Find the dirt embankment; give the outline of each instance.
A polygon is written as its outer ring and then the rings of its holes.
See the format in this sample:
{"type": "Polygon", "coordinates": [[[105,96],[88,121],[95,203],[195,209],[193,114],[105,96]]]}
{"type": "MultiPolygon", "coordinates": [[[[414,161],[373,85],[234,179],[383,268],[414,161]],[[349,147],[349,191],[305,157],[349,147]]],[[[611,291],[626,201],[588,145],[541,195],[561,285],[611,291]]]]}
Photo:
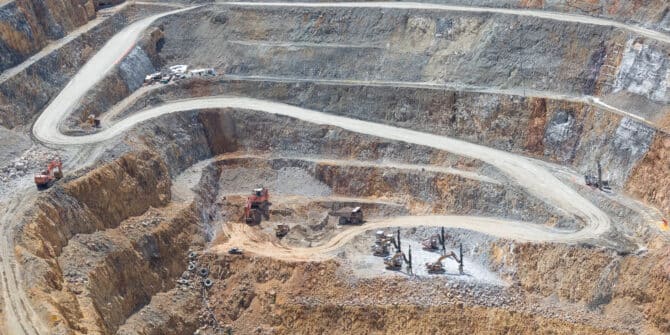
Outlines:
{"type": "Polygon", "coordinates": [[[670,307],[670,254],[667,241],[660,239],[649,252],[639,255],[620,255],[611,250],[582,246],[574,246],[554,244],[520,244],[511,249],[507,246],[491,245],[491,251],[494,261],[492,266],[510,270],[512,280],[517,281],[522,289],[529,294],[537,294],[542,297],[550,297],[557,302],[577,303],[592,311],[602,313],[605,322],[619,323],[621,327],[635,333],[656,334],[664,334],[670,331],[670,319],[666,312],[670,307]]]}
{"type": "MultiPolygon", "coordinates": [[[[429,280],[414,280],[401,277],[364,280],[353,278],[334,261],[322,263],[289,263],[265,258],[238,256],[205,256],[216,281],[206,295],[214,313],[204,334],[216,334],[210,330],[216,328],[242,333],[279,334],[329,334],[350,333],[355,334],[399,332],[403,333],[450,334],[474,333],[493,334],[503,333],[528,334],[620,334],[642,331],[649,334],[662,334],[665,330],[667,318],[657,312],[666,307],[663,297],[646,297],[646,293],[667,291],[667,280],[660,279],[655,275],[642,283],[634,281],[643,278],[638,276],[626,283],[618,282],[628,288],[617,289],[612,302],[603,302],[599,310],[588,309],[580,299],[598,292],[599,279],[608,268],[600,256],[589,262],[584,256],[594,251],[577,247],[566,247],[560,252],[567,253],[557,263],[541,266],[535,260],[556,251],[537,245],[520,247],[527,256],[519,255],[518,264],[520,292],[513,286],[483,299],[489,303],[479,304],[475,296],[481,298],[481,291],[470,291],[471,286],[434,277],[429,280]],[[569,279],[558,287],[552,287],[552,275],[561,272],[569,279]],[[570,290],[568,284],[570,280],[594,281],[576,290],[570,290]],[[648,284],[652,287],[641,294],[631,294],[631,290],[648,284]],[[497,306],[486,305],[501,297],[504,302],[497,306]],[[563,308],[552,304],[552,299],[563,300],[563,308]]],[[[620,271],[631,270],[628,259],[622,259],[620,271]]],[[[644,265],[659,259],[654,256],[645,261],[631,266],[644,265]]]]}
{"type": "Polygon", "coordinates": [[[670,183],[666,181],[670,180],[670,135],[666,134],[657,134],[654,139],[649,150],[633,171],[629,180],[626,186],[626,190],[633,195],[661,209],[664,213],[666,218],[670,218],[670,183]]]}
{"type": "Polygon", "coordinates": [[[16,238],[17,254],[23,266],[23,283],[30,283],[27,288],[36,301],[40,301],[39,311],[49,322],[55,334],[112,333],[133,313],[149,302],[154,294],[174,287],[173,281],[186,266],[185,256],[190,247],[201,237],[197,223],[195,207],[190,204],[165,206],[170,199],[170,177],[167,166],[154,154],[142,152],[128,154],[80,177],[61,182],[38,198],[34,212],[28,215],[16,238]]]}

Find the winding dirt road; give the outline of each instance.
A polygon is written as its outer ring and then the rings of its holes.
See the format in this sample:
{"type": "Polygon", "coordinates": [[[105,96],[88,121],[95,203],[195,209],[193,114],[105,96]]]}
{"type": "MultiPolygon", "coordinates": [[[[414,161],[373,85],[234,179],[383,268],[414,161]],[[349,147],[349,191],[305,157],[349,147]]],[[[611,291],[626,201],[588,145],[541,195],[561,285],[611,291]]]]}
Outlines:
{"type": "MultiPolygon", "coordinates": [[[[4,319],[4,324],[0,322],[0,326],[11,335],[33,335],[48,334],[49,330],[35,311],[23,288],[19,266],[15,261],[13,237],[13,229],[16,223],[16,218],[27,209],[29,202],[19,198],[15,198],[3,206],[4,211],[0,217],[0,231],[3,236],[0,245],[0,281],[4,319]]],[[[138,21],[129,26],[110,39],[96,55],[92,57],[44,111],[36,123],[33,130],[40,129],[39,125],[49,128],[62,123],[65,116],[69,114],[86,92],[100,80],[134,47],[141,33],[155,20],[165,16],[195,8],[189,7],[154,15],[138,21]]],[[[45,55],[41,52],[22,64],[4,73],[1,80],[5,80],[45,55]]],[[[73,34],[80,34],[98,23],[94,22],[89,26],[84,27],[73,34]]],[[[91,148],[81,149],[82,154],[90,153],[91,148]]],[[[74,35],[65,38],[61,43],[67,43],[74,35]]]]}
{"type": "MultiPolygon", "coordinates": [[[[542,167],[528,158],[447,137],[333,115],[276,102],[242,97],[218,96],[170,102],[135,114],[96,134],[75,137],[62,134],[59,129],[67,116],[77,105],[82,97],[115,66],[134,47],[141,33],[155,20],[164,16],[192,9],[192,7],[152,16],[132,24],[111,39],[77,74],[43,112],[33,126],[33,133],[36,139],[46,144],[69,146],[102,143],[123,133],[139,123],[167,114],[199,109],[233,108],[282,115],[312,123],[338,127],[351,131],[387,139],[427,146],[484,161],[497,167],[529,192],[565,213],[583,221],[584,229],[577,231],[565,232],[530,223],[482,217],[458,216],[400,217],[372,222],[344,231],[322,246],[313,248],[291,248],[271,243],[255,237],[256,232],[244,225],[231,226],[231,240],[262,255],[298,259],[319,259],[331,257],[332,253],[354,237],[366,230],[387,227],[441,226],[466,228],[502,237],[526,241],[550,241],[571,242],[599,237],[610,229],[610,219],[604,212],[542,167]]],[[[7,206],[13,210],[3,213],[2,228],[5,238],[0,244],[2,297],[5,307],[6,328],[13,334],[48,334],[26,297],[14,257],[11,232],[12,218],[22,205],[7,206]]],[[[234,6],[346,7],[351,8],[410,8],[529,16],[560,21],[609,26],[627,30],[669,44],[670,36],[651,30],[614,21],[579,15],[523,10],[413,3],[387,2],[333,3],[249,3],[237,2],[224,5],[234,6]]]]}
{"type": "MultiPolygon", "coordinates": [[[[240,97],[217,96],[175,101],[139,112],[98,133],[85,136],[69,136],[61,133],[57,128],[44,123],[37,122],[34,129],[35,136],[44,142],[62,145],[99,143],[108,140],[125,132],[139,123],[167,114],[192,110],[207,109],[232,108],[257,111],[286,116],[311,123],[333,126],[358,133],[425,146],[484,161],[500,169],[532,194],[548,203],[585,222],[585,228],[579,232],[582,237],[596,237],[609,230],[610,220],[606,214],[571,188],[560,181],[548,171],[531,160],[520,156],[483,146],[447,137],[329,114],[276,102],[240,97]]],[[[555,240],[563,240],[564,233],[555,236],[555,240]]],[[[546,240],[545,236],[535,236],[540,240],[546,240]]]]}

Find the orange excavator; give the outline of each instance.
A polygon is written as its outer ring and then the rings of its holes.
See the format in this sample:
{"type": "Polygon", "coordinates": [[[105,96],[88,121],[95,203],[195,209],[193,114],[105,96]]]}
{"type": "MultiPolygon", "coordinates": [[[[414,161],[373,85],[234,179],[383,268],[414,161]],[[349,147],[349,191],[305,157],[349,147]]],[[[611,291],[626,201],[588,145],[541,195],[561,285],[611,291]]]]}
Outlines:
{"type": "Polygon", "coordinates": [[[38,190],[43,190],[49,188],[56,180],[61,179],[63,175],[62,170],[62,163],[60,159],[54,159],[47,165],[47,169],[41,172],[34,175],[34,179],[36,186],[38,190]]]}
{"type": "Polygon", "coordinates": [[[455,260],[459,265],[459,273],[463,275],[463,260],[462,243],[459,248],[459,257],[452,251],[448,253],[444,252],[438,259],[438,260],[433,263],[427,263],[425,264],[428,274],[440,274],[445,272],[444,266],[441,261],[447,258],[451,258],[455,260]]]}
{"type": "Polygon", "coordinates": [[[269,201],[270,196],[267,188],[262,187],[254,189],[252,194],[247,198],[247,202],[245,208],[244,219],[247,224],[253,224],[258,225],[261,221],[263,216],[267,221],[269,218],[269,207],[271,204],[269,201]]]}

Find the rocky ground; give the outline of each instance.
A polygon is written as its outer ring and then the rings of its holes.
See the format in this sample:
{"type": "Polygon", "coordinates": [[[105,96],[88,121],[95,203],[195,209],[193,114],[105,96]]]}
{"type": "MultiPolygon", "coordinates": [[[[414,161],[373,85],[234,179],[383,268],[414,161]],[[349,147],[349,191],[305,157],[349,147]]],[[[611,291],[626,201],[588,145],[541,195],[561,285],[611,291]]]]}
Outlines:
{"type": "MultiPolygon", "coordinates": [[[[184,4],[132,4],[111,11],[106,20],[0,81],[0,217],[3,238],[0,254],[2,282],[0,331],[21,334],[343,334],[419,333],[424,334],[665,334],[670,332],[670,241],[661,219],[670,211],[668,153],[668,43],[624,27],[496,12],[414,8],[321,8],[298,6],[209,5],[157,20],[122,55],[108,54],[117,59],[76,105],[59,119],[58,131],[84,139],[113,130],[119,121],[143,115],[141,110],[179,99],[231,96],[258,98],[244,107],[199,109],[161,115],[133,125],[127,132],[102,143],[58,145],[38,142],[31,132],[34,121],[82,65],[129,23],[184,4]],[[454,150],[358,128],[360,121],[412,130],[420,138],[447,137],[500,150],[476,154],[454,150]],[[389,271],[371,249],[378,230],[399,237],[412,266],[389,271]],[[143,86],[144,75],[176,64],[216,68],[218,75],[143,86]],[[252,188],[268,186],[271,195],[269,215],[258,225],[244,224],[244,206],[252,188]],[[463,273],[454,258],[443,259],[445,273],[431,275],[425,265],[437,261],[440,251],[422,249],[422,242],[446,226],[445,252],[462,253],[463,273]],[[66,176],[45,192],[35,192],[31,175],[59,156],[66,164],[66,176]],[[262,109],[262,101],[279,102],[325,113],[317,123],[262,109]],[[592,172],[601,161],[614,192],[606,192],[584,185],[584,174],[592,172]],[[360,206],[366,218],[362,225],[339,225],[334,210],[360,206]],[[564,186],[596,210],[584,211],[546,187],[564,186]],[[546,169],[546,179],[529,181],[509,171],[511,165],[531,175],[546,169]],[[571,240],[564,237],[595,229],[594,224],[609,225],[605,232],[571,240]],[[91,113],[103,119],[100,129],[83,123],[91,113]],[[331,115],[349,118],[347,125],[329,125],[331,115]],[[278,224],[290,226],[287,236],[274,235],[278,224]],[[242,247],[242,255],[228,254],[229,247],[242,247]]],[[[15,66],[94,17],[90,2],[71,2],[58,11],[49,3],[14,1],[0,5],[1,70],[15,66]],[[26,45],[23,32],[35,39],[26,45]]],[[[465,4],[586,14],[665,32],[670,26],[663,3],[651,1],[643,7],[636,3],[481,0],[465,4]]]]}

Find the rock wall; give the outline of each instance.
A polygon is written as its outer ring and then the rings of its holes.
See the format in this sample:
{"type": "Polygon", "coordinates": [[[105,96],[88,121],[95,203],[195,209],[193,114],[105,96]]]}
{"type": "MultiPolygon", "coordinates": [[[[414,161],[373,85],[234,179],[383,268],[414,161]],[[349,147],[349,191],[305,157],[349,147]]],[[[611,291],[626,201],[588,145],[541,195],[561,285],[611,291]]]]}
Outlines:
{"type": "Polygon", "coordinates": [[[29,125],[51,99],[64,87],[81,66],[85,64],[88,59],[114,35],[129,23],[137,19],[167,9],[160,6],[146,6],[137,5],[130,6],[115,14],[102,23],[39,60],[18,74],[6,80],[0,82],[0,125],[9,128],[29,125]]]}
{"type": "MultiPolygon", "coordinates": [[[[267,169],[274,171],[285,169],[301,169],[318,181],[328,186],[335,194],[350,197],[385,199],[391,199],[407,204],[414,214],[443,214],[492,216],[529,221],[555,226],[576,228],[579,223],[572,218],[565,217],[550,206],[529,195],[522,189],[464,177],[459,175],[432,171],[415,171],[389,167],[381,169],[376,167],[364,167],[306,161],[299,159],[273,159],[267,160],[252,158],[241,158],[219,162],[223,169],[245,168],[250,170],[267,169]]],[[[274,135],[273,130],[267,129],[266,134],[274,135]]],[[[328,139],[321,144],[329,147],[328,139]]],[[[310,126],[301,124],[302,129],[310,126]]],[[[240,129],[246,128],[241,124],[240,129]]],[[[292,137],[297,135],[287,134],[292,137]]]]}
{"type": "Polygon", "coordinates": [[[80,132],[82,127],[91,132],[90,128],[83,124],[89,115],[101,115],[114,105],[141,87],[147,74],[156,72],[157,62],[156,54],[161,42],[162,34],[161,29],[154,29],[141,40],[116,67],[88,92],[66,121],[66,132],[80,132]]]}
{"type": "Polygon", "coordinates": [[[644,156],[640,162],[634,169],[626,185],[626,191],[636,197],[656,206],[664,212],[666,218],[670,217],[670,183],[666,182],[670,179],[670,135],[661,133],[655,135],[649,150],[644,156]]]}
{"type": "Polygon", "coordinates": [[[54,40],[62,38],[69,32],[95,18],[96,14],[92,0],[12,0],[0,6],[0,73],[6,69],[18,64],[45,46],[49,40],[54,40]]]}
{"type": "MultiPolygon", "coordinates": [[[[36,200],[35,210],[27,215],[16,237],[17,253],[23,264],[23,282],[32,284],[27,289],[36,297],[51,304],[40,304],[40,313],[48,317],[60,333],[69,334],[70,329],[83,331],[97,322],[85,325],[77,322],[83,317],[83,324],[92,312],[82,305],[75,303],[77,291],[68,287],[68,276],[81,279],[81,273],[68,273],[66,263],[62,260],[76,244],[72,237],[83,238],[97,232],[115,230],[123,220],[143,213],[152,206],[164,206],[170,198],[170,182],[167,167],[154,155],[145,152],[138,154],[130,154],[70,181],[62,181],[36,200]]],[[[87,248],[93,248],[85,254],[92,254],[88,263],[82,263],[80,254],[72,259],[78,267],[94,264],[94,251],[111,251],[105,244],[85,244],[87,248]]],[[[100,277],[101,283],[109,283],[110,277],[122,273],[121,263],[111,262],[119,267],[100,277]]],[[[149,240],[139,240],[134,247],[139,250],[146,250],[149,240]]],[[[108,297],[101,290],[98,297],[104,300],[108,297]]],[[[94,267],[91,272],[104,271],[105,267],[99,268],[94,267]]],[[[121,253],[118,257],[138,255],[121,253]]],[[[78,285],[83,282],[75,280],[72,285],[78,285]]],[[[131,267],[124,270],[134,272],[131,267]]],[[[88,283],[95,283],[90,277],[88,283]]]]}
{"type": "MultiPolygon", "coordinates": [[[[547,297],[552,296],[563,302],[582,304],[591,310],[599,310],[605,313],[613,313],[613,318],[621,318],[632,326],[648,320],[651,327],[642,332],[650,334],[662,334],[670,331],[670,318],[663,311],[670,308],[670,301],[667,297],[670,290],[670,256],[666,241],[661,243],[647,253],[639,255],[619,255],[611,250],[586,247],[554,244],[522,244],[512,247],[492,244],[492,254],[498,255],[500,261],[514,268],[514,280],[518,280],[524,291],[547,297]],[[617,316],[618,311],[624,312],[626,316],[617,316]]],[[[642,329],[631,329],[637,332],[642,329]]]]}
{"type": "MultiPolygon", "coordinates": [[[[433,276],[430,280],[398,278],[362,280],[353,278],[334,262],[310,263],[290,263],[264,258],[232,257],[207,255],[211,269],[222,274],[221,279],[209,292],[209,301],[220,327],[240,333],[311,334],[372,333],[462,334],[466,333],[481,334],[626,334],[630,325],[620,320],[609,324],[595,323],[587,318],[576,320],[570,319],[574,312],[564,314],[557,310],[539,311],[534,309],[536,296],[526,298],[523,293],[512,293],[520,303],[508,302],[501,306],[488,306],[474,303],[475,297],[469,294],[480,296],[485,289],[468,294],[468,284],[433,276]]],[[[507,300],[510,288],[503,288],[494,296],[507,300]]],[[[536,271],[552,273],[553,269],[541,267],[536,271]]],[[[576,269],[558,267],[570,273],[576,269]]],[[[590,278],[601,275],[592,271],[590,278]]]]}
{"type": "Polygon", "coordinates": [[[373,333],[397,333],[410,332],[419,334],[491,334],[498,333],[529,334],[560,334],[564,335],[581,334],[620,334],[616,331],[593,328],[587,325],[574,323],[510,311],[503,309],[454,306],[443,306],[435,307],[404,305],[396,306],[338,306],[332,305],[314,306],[290,305],[282,307],[281,314],[276,318],[277,334],[337,334],[350,332],[373,333]]]}
{"type": "Polygon", "coordinates": [[[528,155],[564,165],[571,165],[581,172],[595,173],[596,162],[601,161],[607,174],[615,186],[621,188],[626,184],[632,170],[648,150],[655,136],[660,133],[645,125],[632,120],[585,104],[551,99],[529,98],[518,96],[409,87],[401,88],[370,86],[320,84],[309,82],[290,82],[222,80],[218,82],[193,80],[185,82],[180,85],[161,88],[151,94],[140,99],[129,109],[129,113],[165,100],[209,95],[234,94],[283,102],[320,111],[453,137],[502,150],[528,155]]]}

